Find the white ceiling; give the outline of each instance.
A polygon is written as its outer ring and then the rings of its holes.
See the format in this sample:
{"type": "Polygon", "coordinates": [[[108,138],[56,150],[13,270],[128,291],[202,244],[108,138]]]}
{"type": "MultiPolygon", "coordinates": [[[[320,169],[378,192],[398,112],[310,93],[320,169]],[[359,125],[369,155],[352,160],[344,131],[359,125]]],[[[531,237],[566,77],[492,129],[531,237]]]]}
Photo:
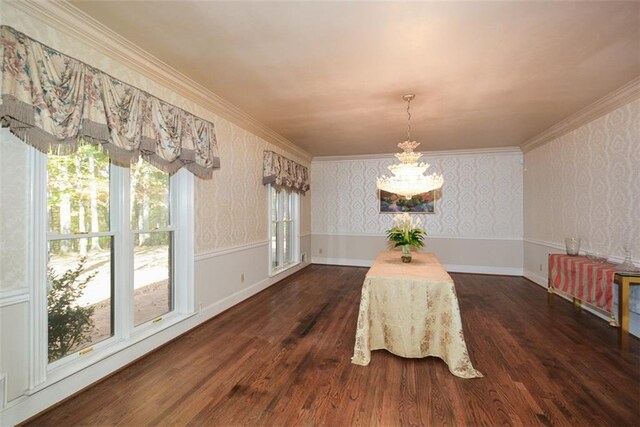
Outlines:
{"type": "Polygon", "coordinates": [[[422,144],[418,150],[472,149],[518,145],[640,75],[640,2],[319,2],[71,1],[75,6],[241,109],[315,156],[391,153],[397,150],[395,144],[405,139],[406,113],[402,94],[416,93],[412,108],[413,138],[422,144]]]}

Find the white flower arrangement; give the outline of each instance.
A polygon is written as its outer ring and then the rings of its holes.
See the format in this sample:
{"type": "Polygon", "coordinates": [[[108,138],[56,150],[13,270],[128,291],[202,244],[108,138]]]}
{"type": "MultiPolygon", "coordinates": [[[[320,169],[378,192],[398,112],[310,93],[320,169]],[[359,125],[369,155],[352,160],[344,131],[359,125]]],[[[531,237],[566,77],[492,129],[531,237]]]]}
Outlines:
{"type": "Polygon", "coordinates": [[[403,251],[408,251],[408,246],[413,246],[418,248],[424,246],[423,239],[427,232],[422,228],[422,220],[417,217],[413,217],[408,213],[394,215],[394,226],[386,232],[388,240],[395,243],[395,247],[403,246],[403,251]]]}

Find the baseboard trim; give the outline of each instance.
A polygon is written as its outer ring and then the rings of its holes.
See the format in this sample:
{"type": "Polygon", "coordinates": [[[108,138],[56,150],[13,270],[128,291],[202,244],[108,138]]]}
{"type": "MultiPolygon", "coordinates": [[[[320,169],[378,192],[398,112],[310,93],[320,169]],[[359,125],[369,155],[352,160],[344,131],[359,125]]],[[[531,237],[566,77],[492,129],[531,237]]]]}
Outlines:
{"type": "Polygon", "coordinates": [[[311,257],[311,264],[333,265],[346,266],[367,267],[371,267],[373,264],[373,260],[359,259],[332,258],[317,257],[311,257]]]}
{"type": "Polygon", "coordinates": [[[538,274],[525,269],[523,273],[523,276],[529,280],[544,288],[548,288],[548,279],[545,277],[538,274]]]}
{"type": "Polygon", "coordinates": [[[443,264],[445,268],[448,272],[459,273],[489,274],[498,275],[519,276],[523,276],[523,269],[521,268],[491,266],[466,265],[443,264]]]}
{"type": "Polygon", "coordinates": [[[202,322],[210,319],[241,302],[282,280],[310,265],[310,262],[303,262],[275,276],[264,279],[223,299],[205,307],[199,312],[197,316],[202,318],[202,322]]]}
{"type": "MultiPolygon", "coordinates": [[[[544,277],[530,271],[526,270],[524,272],[524,277],[528,279],[546,290],[548,289],[548,280],[544,277]]],[[[608,322],[610,321],[610,317],[606,314],[600,312],[588,306],[583,304],[581,308],[590,313],[608,322]]],[[[568,296],[558,292],[553,294],[568,301],[572,303],[572,298],[568,296]]],[[[640,338],[640,335],[636,335],[630,332],[630,334],[639,338],[640,338]]]]}
{"type": "Polygon", "coordinates": [[[7,403],[6,407],[0,413],[0,426],[19,424],[29,419],[86,388],[102,380],[137,360],[156,350],[189,331],[242,301],[297,272],[311,264],[307,262],[287,270],[280,275],[262,280],[215,303],[210,305],[189,317],[120,351],[116,352],[93,364],[91,370],[82,370],[44,388],[31,395],[22,395],[7,403]]]}

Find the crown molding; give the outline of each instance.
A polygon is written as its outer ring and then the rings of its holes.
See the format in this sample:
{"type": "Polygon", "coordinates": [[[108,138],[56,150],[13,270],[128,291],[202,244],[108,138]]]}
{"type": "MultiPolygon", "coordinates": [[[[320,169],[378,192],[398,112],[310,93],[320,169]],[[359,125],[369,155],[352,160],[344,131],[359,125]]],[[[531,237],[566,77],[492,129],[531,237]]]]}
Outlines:
{"type": "Polygon", "coordinates": [[[584,108],[567,117],[541,133],[526,141],[521,146],[524,153],[528,152],[552,140],[556,139],[613,111],[620,107],[640,98],[640,76],[636,78],[614,91],[584,108]]]}
{"type": "MultiPolygon", "coordinates": [[[[430,151],[421,152],[424,156],[429,157],[459,156],[489,154],[502,154],[506,155],[517,154],[522,154],[520,147],[497,147],[495,148],[469,149],[430,151]]],[[[355,155],[333,156],[319,156],[313,157],[312,163],[325,162],[352,161],[361,160],[376,160],[391,159],[395,158],[395,154],[370,154],[368,155],[355,155]]]]}
{"type": "Polygon", "coordinates": [[[312,155],[265,125],[195,81],[147,52],[66,1],[6,0],[3,2],[42,22],[122,64],[196,104],[279,147],[292,153],[307,161],[311,161],[312,155]]]}

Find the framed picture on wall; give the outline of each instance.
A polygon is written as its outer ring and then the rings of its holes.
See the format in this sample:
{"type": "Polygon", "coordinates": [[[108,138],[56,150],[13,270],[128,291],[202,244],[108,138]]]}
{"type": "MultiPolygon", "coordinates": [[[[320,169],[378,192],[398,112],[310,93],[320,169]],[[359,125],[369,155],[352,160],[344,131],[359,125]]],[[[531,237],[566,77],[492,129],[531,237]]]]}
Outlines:
{"type": "Polygon", "coordinates": [[[380,213],[401,213],[405,212],[412,213],[422,213],[431,214],[435,213],[435,190],[429,192],[416,195],[408,200],[401,196],[381,190],[379,190],[379,203],[380,213]]]}

